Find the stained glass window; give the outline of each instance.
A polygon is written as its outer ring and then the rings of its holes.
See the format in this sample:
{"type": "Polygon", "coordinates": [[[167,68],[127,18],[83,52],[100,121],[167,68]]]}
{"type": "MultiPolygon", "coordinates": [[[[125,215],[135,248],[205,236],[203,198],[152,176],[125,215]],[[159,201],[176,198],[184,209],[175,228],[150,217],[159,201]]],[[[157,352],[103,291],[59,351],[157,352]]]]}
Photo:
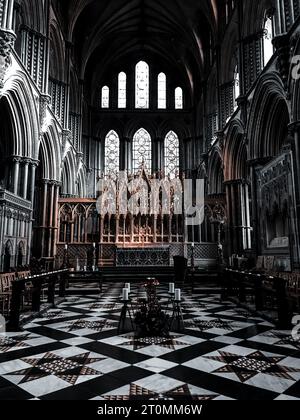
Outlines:
{"type": "Polygon", "coordinates": [[[125,73],[123,72],[121,72],[118,77],[118,108],[126,108],[127,103],[126,98],[127,79],[127,77],[125,73]]]}
{"type": "Polygon", "coordinates": [[[170,175],[171,178],[175,178],[177,173],[179,170],[179,139],[176,133],[172,131],[171,131],[166,135],[165,140],[165,171],[166,175],[170,175]]]}
{"type": "Polygon", "coordinates": [[[265,67],[273,55],[274,52],[272,40],[273,38],[273,22],[272,17],[270,17],[266,19],[264,30],[263,44],[264,52],[264,65],[265,67]]]}
{"type": "Polygon", "coordinates": [[[101,108],[109,108],[109,101],[110,91],[108,86],[104,86],[102,89],[101,108]]]}
{"type": "Polygon", "coordinates": [[[175,109],[183,109],[183,92],[182,88],[178,87],[177,87],[175,91],[175,109]]]}
{"type": "Polygon", "coordinates": [[[120,149],[120,142],[118,134],[114,131],[110,131],[107,135],[105,141],[105,173],[106,175],[110,175],[117,174],[119,171],[120,149]]]}
{"type": "Polygon", "coordinates": [[[143,61],[140,61],[136,66],[136,108],[139,109],[148,109],[149,107],[149,67],[147,63],[143,61]]]}
{"type": "Polygon", "coordinates": [[[151,173],[152,167],[151,163],[152,161],[152,150],[151,137],[149,133],[144,129],[142,128],[135,133],[133,140],[133,167],[134,173],[138,172],[142,164],[144,164],[147,171],[151,173]]]}
{"type": "Polygon", "coordinates": [[[158,109],[166,109],[166,76],[164,73],[160,73],[158,76],[158,109]]]}

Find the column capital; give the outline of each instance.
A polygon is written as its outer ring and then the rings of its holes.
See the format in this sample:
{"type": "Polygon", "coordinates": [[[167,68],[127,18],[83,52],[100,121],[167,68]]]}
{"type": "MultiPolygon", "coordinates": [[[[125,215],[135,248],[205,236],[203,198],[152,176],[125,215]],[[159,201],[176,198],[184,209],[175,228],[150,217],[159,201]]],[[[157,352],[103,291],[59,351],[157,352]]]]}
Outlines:
{"type": "Polygon", "coordinates": [[[21,160],[22,162],[22,157],[20,156],[12,156],[11,161],[12,159],[12,162],[20,164],[21,160]]]}
{"type": "Polygon", "coordinates": [[[59,181],[55,180],[49,180],[48,182],[48,186],[49,185],[52,187],[60,187],[61,185],[61,183],[59,181]]]}
{"type": "Polygon", "coordinates": [[[39,160],[31,159],[31,163],[32,167],[38,168],[37,167],[39,166],[40,162],[39,160]]]}
{"type": "Polygon", "coordinates": [[[50,184],[50,180],[48,179],[43,179],[40,181],[42,185],[49,185],[50,184]]]}
{"type": "Polygon", "coordinates": [[[0,30],[0,90],[4,85],[4,81],[6,73],[11,64],[11,52],[14,46],[15,40],[16,40],[16,36],[14,32],[1,29],[0,30]]]}
{"type": "Polygon", "coordinates": [[[288,126],[289,134],[292,135],[298,130],[299,130],[300,126],[300,119],[299,121],[295,121],[289,124],[288,126]]]}
{"type": "Polygon", "coordinates": [[[24,165],[28,166],[30,165],[32,161],[31,158],[25,158],[27,157],[23,158],[22,157],[21,161],[24,165]]]}

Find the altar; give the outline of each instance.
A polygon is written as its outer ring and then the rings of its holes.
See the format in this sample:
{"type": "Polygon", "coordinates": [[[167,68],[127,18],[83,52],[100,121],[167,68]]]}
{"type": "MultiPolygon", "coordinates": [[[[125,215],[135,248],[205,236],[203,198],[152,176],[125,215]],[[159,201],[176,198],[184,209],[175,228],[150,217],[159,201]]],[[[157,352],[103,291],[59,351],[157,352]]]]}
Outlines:
{"type": "Polygon", "coordinates": [[[116,266],[123,267],[127,266],[131,267],[138,266],[145,267],[170,266],[170,246],[150,247],[145,246],[143,247],[116,247],[116,266]]]}

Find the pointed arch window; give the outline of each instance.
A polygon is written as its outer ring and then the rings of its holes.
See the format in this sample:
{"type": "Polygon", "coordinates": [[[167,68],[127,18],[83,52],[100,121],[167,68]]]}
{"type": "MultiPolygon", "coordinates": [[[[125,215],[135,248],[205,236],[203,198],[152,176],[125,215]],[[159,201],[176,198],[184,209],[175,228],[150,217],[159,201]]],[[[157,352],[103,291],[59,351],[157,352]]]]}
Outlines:
{"type": "Polygon", "coordinates": [[[122,72],[120,72],[118,78],[118,108],[121,109],[125,109],[127,105],[127,77],[126,73],[122,72]]]}
{"type": "Polygon", "coordinates": [[[240,76],[238,68],[238,64],[235,69],[234,76],[234,110],[236,110],[238,106],[236,101],[239,97],[240,95],[240,76]]]}
{"type": "Polygon", "coordinates": [[[146,169],[150,172],[152,169],[152,146],[151,137],[149,133],[143,128],[139,129],[133,137],[133,170],[136,174],[144,163],[146,169]]]}
{"type": "Polygon", "coordinates": [[[109,108],[110,98],[110,90],[108,86],[104,86],[102,89],[101,96],[101,106],[103,109],[107,109],[109,108]]]}
{"type": "Polygon", "coordinates": [[[175,109],[183,109],[183,91],[181,87],[177,87],[175,90],[175,109]]]}
{"type": "Polygon", "coordinates": [[[166,109],[167,102],[166,91],[167,86],[166,85],[166,76],[164,73],[160,73],[158,76],[158,109],[166,109]]]}
{"type": "Polygon", "coordinates": [[[180,154],[179,145],[179,139],[177,135],[174,131],[171,131],[166,135],[165,140],[165,171],[166,175],[170,175],[171,178],[175,178],[178,173],[179,169],[179,158],[180,154]]]}
{"type": "Polygon", "coordinates": [[[273,44],[272,42],[274,33],[273,32],[273,17],[271,16],[266,18],[264,29],[263,40],[263,52],[264,62],[263,64],[265,67],[273,55],[274,51],[273,44]]]}
{"type": "Polygon", "coordinates": [[[115,131],[111,130],[107,135],[105,141],[105,175],[114,175],[118,174],[119,170],[120,150],[120,140],[118,135],[115,131]]]}
{"type": "Polygon", "coordinates": [[[147,63],[143,61],[140,61],[136,66],[136,94],[135,107],[138,109],[148,109],[149,107],[149,67],[147,63]]]}

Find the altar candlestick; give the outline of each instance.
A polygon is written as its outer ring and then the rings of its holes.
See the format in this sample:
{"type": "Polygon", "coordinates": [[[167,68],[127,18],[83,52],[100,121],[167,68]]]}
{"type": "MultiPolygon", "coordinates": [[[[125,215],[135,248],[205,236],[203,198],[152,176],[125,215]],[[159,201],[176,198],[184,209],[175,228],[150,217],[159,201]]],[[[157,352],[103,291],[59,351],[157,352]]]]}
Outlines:
{"type": "Polygon", "coordinates": [[[174,294],[175,292],[175,284],[173,283],[169,283],[169,292],[170,294],[174,294]]]}
{"type": "Polygon", "coordinates": [[[129,290],[127,288],[123,288],[123,290],[122,297],[123,301],[128,301],[129,299],[129,290]]]}
{"type": "Polygon", "coordinates": [[[175,301],[181,301],[181,289],[175,289],[175,301]]]}

